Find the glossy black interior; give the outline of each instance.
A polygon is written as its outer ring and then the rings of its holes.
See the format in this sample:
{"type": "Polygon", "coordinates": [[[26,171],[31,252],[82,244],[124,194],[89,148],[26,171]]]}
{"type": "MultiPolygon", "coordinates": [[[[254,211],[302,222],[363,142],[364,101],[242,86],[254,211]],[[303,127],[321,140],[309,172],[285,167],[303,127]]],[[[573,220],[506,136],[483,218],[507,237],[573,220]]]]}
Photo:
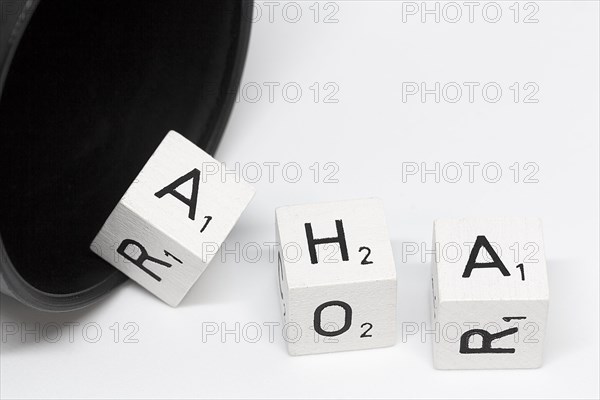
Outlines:
{"type": "Polygon", "coordinates": [[[111,266],[89,251],[90,243],[120,198],[169,129],[177,130],[211,153],[215,150],[232,106],[245,54],[249,32],[249,21],[245,14],[249,2],[188,0],[166,1],[132,0],[115,1],[99,0],[42,0],[34,14],[16,52],[6,80],[0,106],[0,233],[12,265],[24,280],[38,290],[53,295],[81,293],[110,278],[116,284],[124,278],[111,266]]]}

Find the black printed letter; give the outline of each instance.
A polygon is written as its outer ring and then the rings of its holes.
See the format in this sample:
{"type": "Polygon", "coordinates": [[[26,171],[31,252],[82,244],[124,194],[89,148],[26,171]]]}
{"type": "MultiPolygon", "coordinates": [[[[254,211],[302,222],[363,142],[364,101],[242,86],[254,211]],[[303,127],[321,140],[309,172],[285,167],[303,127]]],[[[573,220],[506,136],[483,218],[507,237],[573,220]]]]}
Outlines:
{"type": "Polygon", "coordinates": [[[154,273],[144,266],[144,262],[149,261],[163,266],[169,268],[171,267],[171,264],[167,262],[161,260],[150,256],[144,247],[138,242],[131,239],[124,239],[120,245],[117,250],[117,252],[138,267],[151,276],[151,277],[160,282],[162,279],[158,275],[154,273]],[[131,255],[127,254],[126,250],[130,245],[138,249],[139,253],[138,257],[134,259],[131,255]]]}
{"type": "Polygon", "coordinates": [[[470,277],[471,273],[474,268],[498,268],[504,276],[510,276],[510,274],[494,250],[485,236],[478,236],[476,240],[468,261],[462,276],[464,278],[470,277]],[[488,263],[477,263],[476,260],[479,253],[481,247],[484,247],[492,258],[493,261],[488,263]]]}
{"type": "Polygon", "coordinates": [[[467,331],[461,336],[459,352],[463,354],[473,354],[496,353],[515,353],[515,348],[493,348],[492,343],[494,340],[517,333],[518,329],[515,327],[493,334],[481,329],[475,329],[467,331]],[[480,348],[473,348],[469,347],[469,342],[470,338],[477,335],[481,336],[482,343],[480,348]]]}
{"type": "Polygon", "coordinates": [[[198,189],[200,177],[200,172],[198,169],[194,169],[176,180],[175,181],[159,191],[155,193],[155,197],[161,198],[167,194],[169,194],[181,201],[189,207],[189,212],[188,216],[191,220],[195,220],[196,206],[197,205],[198,189]],[[177,188],[191,179],[193,179],[192,185],[193,183],[191,198],[188,199],[175,190],[177,188]]]}
{"type": "Polygon", "coordinates": [[[336,220],[336,227],[338,236],[330,238],[314,239],[311,223],[305,223],[305,228],[309,250],[311,260],[311,264],[315,264],[319,262],[318,261],[316,250],[316,245],[320,244],[333,243],[339,243],[343,262],[344,261],[348,261],[349,259],[347,246],[343,227],[342,220],[336,220]]]}

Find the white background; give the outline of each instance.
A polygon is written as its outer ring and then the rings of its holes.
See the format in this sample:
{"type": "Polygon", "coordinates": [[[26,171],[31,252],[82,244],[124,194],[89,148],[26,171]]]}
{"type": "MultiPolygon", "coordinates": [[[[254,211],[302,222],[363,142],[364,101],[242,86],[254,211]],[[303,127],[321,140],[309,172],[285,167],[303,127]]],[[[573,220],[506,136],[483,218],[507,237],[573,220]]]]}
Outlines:
{"type": "MultiPolygon", "coordinates": [[[[512,2],[499,2],[503,13],[499,23],[488,22],[482,17],[482,2],[469,23],[466,5],[460,22],[434,21],[434,16],[404,15],[402,1],[335,1],[338,23],[323,23],[324,16],[335,10],[321,2],[318,23],[310,2],[301,2],[302,18],[297,24],[285,21],[280,4],[270,24],[267,5],[260,3],[262,16],[255,22],[243,84],[247,90],[236,106],[217,157],[233,168],[238,161],[242,175],[247,163],[279,162],[271,183],[265,166],[255,198],[227,240],[227,249],[246,248],[250,257],[257,255],[252,243],[259,243],[264,250],[256,263],[229,253],[213,262],[177,310],[172,309],[130,281],[99,304],[81,312],[59,315],[36,313],[2,296],[2,323],[53,324],[78,323],[71,341],[66,326],[58,343],[49,343],[45,334],[37,344],[30,334],[24,344],[18,335],[1,341],[0,395],[4,398],[69,397],[388,397],[599,398],[598,200],[599,172],[599,4],[594,1],[536,1],[538,23],[523,23],[523,17],[536,9],[521,3],[519,21],[515,24],[512,2]],[[429,249],[434,218],[472,215],[540,216],[543,221],[551,298],[544,366],[537,370],[439,371],[432,368],[431,336],[403,335],[409,325],[429,323],[430,255],[406,255],[405,243],[421,243],[429,249]],[[372,196],[384,199],[398,275],[398,344],[391,348],[290,358],[278,327],[272,344],[265,323],[281,324],[275,264],[269,261],[268,243],[274,241],[274,208],[281,205],[372,196]],[[403,99],[403,82],[434,84],[479,82],[471,103],[465,88],[461,101],[450,103],[453,91],[436,103],[433,95],[403,99]],[[433,168],[440,162],[440,183],[431,175],[402,177],[403,162],[433,168]],[[454,173],[446,165],[480,162],[471,184],[465,167],[461,181],[451,184],[454,173]],[[234,330],[240,322],[239,344],[234,335],[201,337],[207,322],[234,330]],[[296,82],[304,92],[297,103],[287,102],[280,89],[288,82],[296,82]],[[481,87],[495,81],[504,92],[495,104],[482,97],[481,87]],[[535,103],[524,103],[524,85],[530,81],[538,90],[535,103]],[[325,183],[325,162],[337,165],[336,183],[325,183]],[[336,103],[323,102],[327,82],[337,85],[336,103]],[[297,162],[303,175],[293,184],[294,168],[282,173],[283,164],[297,162]],[[525,183],[525,163],[534,163],[536,183],[525,183]],[[503,176],[494,184],[494,168],[481,173],[487,163],[498,164],[503,176]],[[271,103],[265,82],[280,82],[271,103]],[[137,325],[136,343],[126,343],[124,335],[137,325]],[[263,86],[262,99],[254,101],[253,83],[263,86]],[[518,81],[522,92],[516,103],[510,86],[518,81]],[[263,325],[262,338],[251,344],[256,334],[252,323],[263,325]],[[322,94],[316,103],[310,86],[317,82],[322,94]],[[316,179],[310,166],[319,162],[322,174],[316,179]],[[91,343],[96,326],[103,331],[98,343],[91,343]],[[515,184],[514,163],[519,162],[521,173],[515,184]],[[115,322],[120,333],[115,343],[115,322]]],[[[247,177],[254,177],[246,166],[247,177]]]]}

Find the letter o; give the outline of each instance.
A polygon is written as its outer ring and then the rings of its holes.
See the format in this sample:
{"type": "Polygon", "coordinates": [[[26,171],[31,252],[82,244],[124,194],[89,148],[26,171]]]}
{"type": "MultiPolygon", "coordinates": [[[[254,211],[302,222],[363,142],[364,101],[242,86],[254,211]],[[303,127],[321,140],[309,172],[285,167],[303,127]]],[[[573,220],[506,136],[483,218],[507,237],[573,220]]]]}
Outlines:
{"type": "Polygon", "coordinates": [[[317,307],[314,313],[314,328],[316,332],[322,336],[326,336],[331,337],[337,336],[349,330],[352,322],[352,311],[351,307],[347,303],[340,301],[331,301],[324,303],[317,307]],[[342,307],[345,312],[345,321],[343,327],[336,331],[326,331],[322,329],[321,322],[321,317],[322,311],[326,308],[331,306],[335,306],[342,307]]]}

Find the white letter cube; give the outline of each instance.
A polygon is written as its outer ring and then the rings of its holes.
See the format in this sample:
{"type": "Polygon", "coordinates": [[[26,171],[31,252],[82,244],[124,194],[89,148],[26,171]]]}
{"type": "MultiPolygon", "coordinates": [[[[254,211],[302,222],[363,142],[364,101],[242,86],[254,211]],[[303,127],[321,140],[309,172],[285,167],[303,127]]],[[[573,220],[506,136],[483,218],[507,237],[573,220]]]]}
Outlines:
{"type": "Polygon", "coordinates": [[[433,344],[434,367],[440,369],[535,368],[541,366],[549,297],[549,292],[541,223],[537,218],[464,218],[436,220],[434,224],[434,246],[436,253],[434,261],[432,278],[433,302],[432,313],[437,336],[433,344]]]}
{"type": "Polygon", "coordinates": [[[285,323],[284,332],[290,355],[297,355],[372,348],[394,345],[396,338],[396,271],[382,203],[378,198],[284,207],[276,210],[277,235],[279,244],[277,264],[279,289],[282,311],[285,323]]]}
{"type": "Polygon", "coordinates": [[[177,306],[205,269],[253,196],[254,189],[234,176],[221,174],[222,165],[191,142],[176,132],[170,131],[166,136],[108,218],[91,245],[91,249],[108,262],[171,306],[177,306]]]}

